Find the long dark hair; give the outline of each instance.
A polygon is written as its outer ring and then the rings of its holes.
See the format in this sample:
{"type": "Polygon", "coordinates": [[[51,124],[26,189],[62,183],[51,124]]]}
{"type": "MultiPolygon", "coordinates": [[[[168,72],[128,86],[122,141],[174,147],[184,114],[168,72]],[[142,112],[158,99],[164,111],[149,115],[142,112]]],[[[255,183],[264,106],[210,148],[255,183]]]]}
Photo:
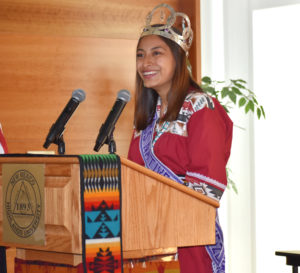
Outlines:
{"type": "MultiPolygon", "coordinates": [[[[161,36],[157,36],[165,42],[170,49],[174,57],[176,64],[175,70],[170,90],[167,96],[168,106],[167,111],[161,121],[173,121],[177,119],[181,107],[191,87],[200,91],[201,89],[197,83],[193,79],[188,70],[186,54],[180,46],[171,40],[161,36]]],[[[158,94],[154,89],[144,87],[142,80],[137,71],[136,76],[135,108],[134,119],[134,123],[136,131],[144,130],[151,122],[155,114],[158,94]]],[[[137,47],[139,46],[140,42],[143,38],[139,38],[137,47]]]]}

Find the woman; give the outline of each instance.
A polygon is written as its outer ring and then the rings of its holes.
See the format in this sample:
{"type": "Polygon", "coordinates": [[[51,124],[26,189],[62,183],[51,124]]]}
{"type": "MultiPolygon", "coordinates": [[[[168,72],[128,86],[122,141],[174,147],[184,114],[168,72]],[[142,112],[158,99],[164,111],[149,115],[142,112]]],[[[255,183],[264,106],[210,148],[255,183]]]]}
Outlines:
{"type": "MultiPolygon", "coordinates": [[[[182,13],[177,13],[169,6],[165,4],[160,4],[148,15],[146,25],[138,42],[136,62],[137,69],[134,125],[135,127],[128,155],[129,159],[217,200],[220,200],[227,183],[226,174],[226,166],[230,153],[232,134],[232,122],[218,101],[205,94],[193,79],[189,72],[186,57],[192,41],[192,32],[188,17],[182,13]],[[171,12],[166,24],[150,24],[155,12],[166,8],[171,12]],[[173,27],[177,17],[182,17],[185,22],[181,32],[173,27]]],[[[192,273],[225,272],[225,263],[221,229],[216,218],[216,236],[217,244],[213,246],[203,246],[179,248],[178,254],[181,273],[192,273]]]]}

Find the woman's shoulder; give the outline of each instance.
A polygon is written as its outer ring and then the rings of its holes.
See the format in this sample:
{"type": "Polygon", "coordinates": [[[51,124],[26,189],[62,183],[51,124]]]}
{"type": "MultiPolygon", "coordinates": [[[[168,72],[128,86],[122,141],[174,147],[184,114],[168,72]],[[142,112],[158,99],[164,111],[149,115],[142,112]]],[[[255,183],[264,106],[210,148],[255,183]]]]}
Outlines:
{"type": "Polygon", "coordinates": [[[211,97],[207,94],[203,92],[195,90],[194,90],[190,92],[189,92],[184,101],[183,108],[186,108],[193,112],[196,112],[205,108],[214,109],[215,105],[213,98],[211,97]]]}

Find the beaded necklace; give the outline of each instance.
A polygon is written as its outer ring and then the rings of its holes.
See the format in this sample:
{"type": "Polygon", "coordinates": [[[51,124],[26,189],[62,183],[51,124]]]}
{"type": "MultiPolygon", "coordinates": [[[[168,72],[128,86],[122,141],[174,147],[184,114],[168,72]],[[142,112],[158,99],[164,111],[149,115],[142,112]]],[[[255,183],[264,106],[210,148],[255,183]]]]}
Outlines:
{"type": "MultiPolygon", "coordinates": [[[[152,142],[152,149],[154,145],[160,137],[167,129],[169,126],[170,122],[168,121],[164,121],[161,127],[159,125],[159,119],[160,121],[159,117],[156,122],[155,129],[156,134],[152,142]]],[[[160,116],[161,106],[161,100],[159,97],[157,105],[156,113],[158,117],[160,116]]],[[[164,114],[166,113],[167,109],[167,107],[164,112],[164,114]]]]}
{"type": "Polygon", "coordinates": [[[162,125],[160,129],[159,126],[160,128],[159,124],[156,124],[156,126],[155,130],[156,134],[152,142],[152,148],[154,145],[160,137],[167,129],[170,123],[169,121],[165,121],[162,125]]]}

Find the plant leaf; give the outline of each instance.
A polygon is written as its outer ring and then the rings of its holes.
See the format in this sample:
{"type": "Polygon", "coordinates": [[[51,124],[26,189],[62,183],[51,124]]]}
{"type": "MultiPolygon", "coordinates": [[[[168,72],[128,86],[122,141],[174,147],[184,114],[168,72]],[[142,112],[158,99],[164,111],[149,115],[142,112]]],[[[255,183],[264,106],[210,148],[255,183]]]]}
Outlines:
{"type": "Polygon", "coordinates": [[[236,94],[238,95],[242,95],[242,93],[238,88],[234,87],[232,87],[232,91],[236,94]]]}
{"type": "Polygon", "coordinates": [[[254,111],[254,105],[253,101],[249,100],[245,108],[245,113],[249,113],[248,112],[250,109],[253,113],[254,111]]]}
{"type": "Polygon", "coordinates": [[[239,82],[233,81],[234,85],[240,88],[245,89],[247,88],[243,85],[238,83],[239,82]]]}
{"type": "Polygon", "coordinates": [[[246,100],[243,96],[241,99],[240,97],[239,103],[239,107],[241,107],[245,105],[246,101],[246,100]]]}
{"type": "Polygon", "coordinates": [[[226,106],[221,104],[224,109],[227,113],[231,113],[230,112],[226,106]]]}
{"type": "Polygon", "coordinates": [[[214,88],[210,86],[206,85],[202,86],[202,89],[206,92],[211,94],[215,94],[216,93],[214,88]]]}
{"type": "Polygon", "coordinates": [[[257,116],[259,120],[261,116],[261,109],[259,108],[257,108],[257,116]]]}
{"type": "Polygon", "coordinates": [[[260,108],[264,117],[265,118],[266,118],[265,113],[263,106],[260,106],[260,108]]]}
{"type": "Polygon", "coordinates": [[[238,193],[238,192],[235,182],[231,179],[230,175],[231,171],[227,166],[226,171],[227,181],[228,181],[227,185],[228,189],[233,189],[233,190],[237,195],[238,193]]]}
{"type": "Polygon", "coordinates": [[[207,76],[206,76],[202,78],[202,82],[209,84],[213,83],[212,82],[211,78],[207,76]]]}
{"type": "Polygon", "coordinates": [[[237,97],[235,93],[233,92],[228,92],[229,97],[234,104],[236,104],[236,101],[237,97]]]}
{"type": "Polygon", "coordinates": [[[258,104],[255,93],[246,87],[247,83],[244,79],[229,79],[230,82],[226,84],[226,81],[217,81],[213,80],[208,76],[204,76],[201,80],[200,85],[204,92],[217,99],[221,104],[227,113],[230,113],[231,108],[237,104],[240,108],[243,107],[246,114],[251,110],[254,114],[255,112],[259,120],[263,116],[265,119],[265,112],[263,107],[258,104]]]}
{"type": "Polygon", "coordinates": [[[249,101],[251,110],[252,110],[253,113],[255,108],[253,101],[249,101]]]}
{"type": "Polygon", "coordinates": [[[221,91],[221,96],[222,98],[226,97],[229,93],[229,88],[227,87],[223,87],[221,91]]]}
{"type": "Polygon", "coordinates": [[[252,99],[257,106],[258,104],[258,103],[255,97],[253,95],[252,99]]]}

